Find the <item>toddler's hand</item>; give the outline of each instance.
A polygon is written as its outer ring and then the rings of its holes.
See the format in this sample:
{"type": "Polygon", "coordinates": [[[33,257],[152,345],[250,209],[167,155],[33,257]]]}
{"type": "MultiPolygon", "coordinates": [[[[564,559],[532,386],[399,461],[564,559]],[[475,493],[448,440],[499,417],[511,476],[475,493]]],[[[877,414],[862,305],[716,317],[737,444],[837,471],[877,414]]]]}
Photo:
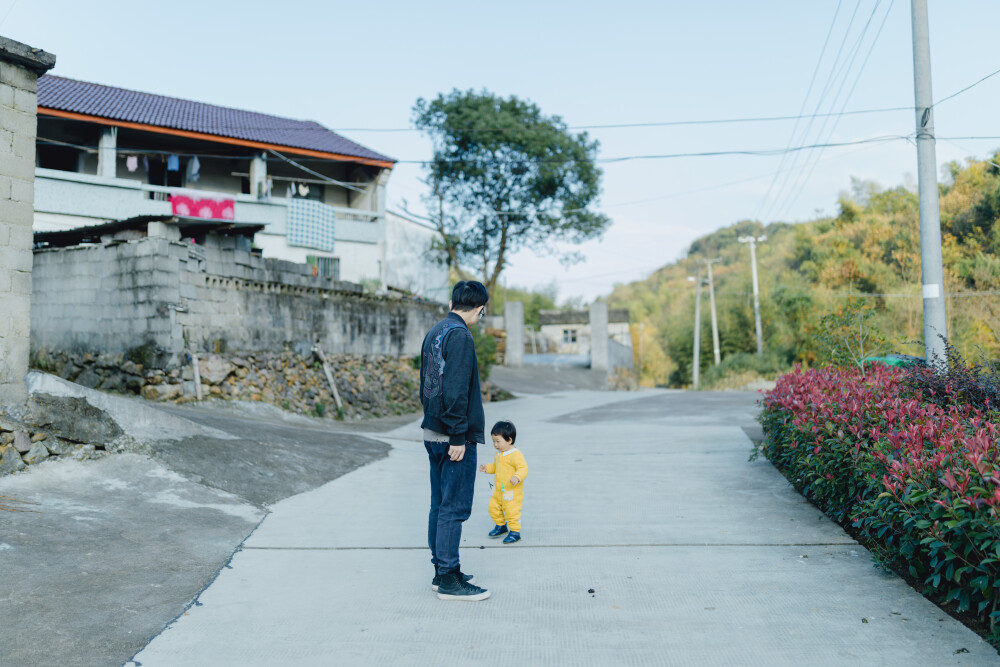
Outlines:
{"type": "Polygon", "coordinates": [[[515,475],[511,477],[510,482],[512,486],[516,486],[520,481],[520,479],[515,475]]]}
{"type": "Polygon", "coordinates": [[[486,468],[485,464],[481,464],[479,467],[479,471],[484,473],[486,472],[486,468]]]}

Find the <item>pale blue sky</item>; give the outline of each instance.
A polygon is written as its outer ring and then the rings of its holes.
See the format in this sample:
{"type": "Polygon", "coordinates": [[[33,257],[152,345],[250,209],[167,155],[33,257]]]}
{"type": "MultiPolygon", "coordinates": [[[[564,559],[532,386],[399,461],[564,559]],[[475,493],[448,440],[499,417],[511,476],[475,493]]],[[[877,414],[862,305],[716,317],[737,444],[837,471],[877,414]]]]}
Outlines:
{"type": "MultiPolygon", "coordinates": [[[[742,2],[422,2],[222,2],[179,0],[166,4],[64,0],[0,0],[0,34],[58,54],[57,75],[297,118],[312,118],[332,128],[408,128],[413,101],[455,88],[486,88],[501,95],[518,94],[575,125],[797,115],[839,3],[835,0],[742,2]]],[[[729,156],[630,161],[606,164],[601,207],[615,222],[602,241],[581,245],[587,261],[566,270],[551,258],[517,253],[507,274],[510,285],[531,286],[557,281],[560,297],[607,295],[614,283],[634,280],[679,257],[695,237],[744,218],[800,220],[835,210],[837,196],[855,175],[893,187],[915,172],[916,149],[904,140],[802,153],[798,162],[783,165],[795,179],[778,182],[765,199],[781,157],[729,156]],[[797,177],[812,175],[801,187],[797,177]]],[[[846,33],[843,64],[874,7],[876,12],[847,77],[834,77],[821,111],[913,106],[910,4],[902,0],[843,0],[806,111],[812,113],[846,33]],[[856,76],[884,16],[886,23],[864,70],[856,76]],[[857,86],[845,108],[842,101],[857,79],[857,86]],[[848,21],[858,10],[849,35],[848,21]]],[[[994,0],[930,1],[934,99],[942,98],[1000,68],[994,33],[1000,22],[1000,4],[994,0]]],[[[591,130],[602,143],[601,157],[735,150],[780,149],[790,144],[793,121],[721,125],[591,130]]],[[[1000,136],[1000,74],[935,109],[938,137],[1000,136]]],[[[813,122],[809,136],[793,143],[836,142],[913,133],[913,113],[905,111],[855,116],[813,122]]],[[[344,130],[346,136],[403,161],[429,158],[430,144],[415,132],[387,133],[344,130]]],[[[389,181],[390,205],[420,200],[420,167],[401,163],[389,181]]],[[[1000,139],[938,142],[938,162],[984,155],[1000,145],[1000,139]]]]}

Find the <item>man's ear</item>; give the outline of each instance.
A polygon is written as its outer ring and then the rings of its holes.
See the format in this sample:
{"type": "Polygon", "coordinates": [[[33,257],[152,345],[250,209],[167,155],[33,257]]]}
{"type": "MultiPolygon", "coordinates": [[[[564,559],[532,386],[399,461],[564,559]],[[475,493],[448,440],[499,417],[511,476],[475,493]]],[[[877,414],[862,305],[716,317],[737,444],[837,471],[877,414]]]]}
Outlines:
{"type": "Polygon", "coordinates": [[[449,311],[453,310],[453,304],[452,300],[449,300],[448,307],[449,311]]]}

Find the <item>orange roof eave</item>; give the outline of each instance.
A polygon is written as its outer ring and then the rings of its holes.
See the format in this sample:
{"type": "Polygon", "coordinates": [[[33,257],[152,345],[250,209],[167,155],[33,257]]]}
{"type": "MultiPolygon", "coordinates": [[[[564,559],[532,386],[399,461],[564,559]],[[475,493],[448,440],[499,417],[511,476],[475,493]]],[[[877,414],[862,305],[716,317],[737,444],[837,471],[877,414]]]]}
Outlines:
{"type": "Polygon", "coordinates": [[[97,116],[42,107],[37,107],[37,113],[43,115],[92,122],[99,124],[145,131],[260,149],[270,149],[282,152],[339,161],[347,161],[389,169],[393,168],[394,162],[328,152],[241,139],[140,123],[110,119],[97,116]]]}

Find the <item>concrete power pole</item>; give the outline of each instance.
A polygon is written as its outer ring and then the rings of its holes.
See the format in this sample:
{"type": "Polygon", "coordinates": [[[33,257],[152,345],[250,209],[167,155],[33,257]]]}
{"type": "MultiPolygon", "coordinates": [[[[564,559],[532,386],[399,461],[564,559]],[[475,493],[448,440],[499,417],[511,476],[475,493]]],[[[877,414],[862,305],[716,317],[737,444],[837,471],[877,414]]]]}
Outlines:
{"type": "Polygon", "coordinates": [[[757,243],[765,242],[767,238],[765,234],[759,237],[747,236],[739,237],[738,241],[742,243],[748,243],[750,248],[752,269],[752,277],[755,315],[755,324],[757,348],[757,353],[759,357],[763,354],[762,336],[762,329],[760,311],[759,284],[755,250],[757,243]]]}
{"type": "Polygon", "coordinates": [[[712,264],[718,262],[722,261],[721,257],[709,260],[704,260],[707,267],[709,293],[710,299],[711,318],[713,342],[714,363],[717,367],[721,362],[721,357],[719,337],[716,305],[714,293],[714,286],[712,270],[712,264]]]}
{"type": "Polygon", "coordinates": [[[945,353],[943,336],[947,337],[946,308],[945,304],[936,158],[933,114],[927,0],[911,0],[917,149],[918,157],[918,182],[925,354],[927,362],[943,361],[945,353]]]}
{"type": "Polygon", "coordinates": [[[693,390],[698,390],[700,370],[700,311],[701,289],[702,280],[701,273],[701,268],[699,265],[696,278],[689,277],[688,280],[695,280],[695,315],[694,324],[693,347],[692,384],[693,390]]]}

